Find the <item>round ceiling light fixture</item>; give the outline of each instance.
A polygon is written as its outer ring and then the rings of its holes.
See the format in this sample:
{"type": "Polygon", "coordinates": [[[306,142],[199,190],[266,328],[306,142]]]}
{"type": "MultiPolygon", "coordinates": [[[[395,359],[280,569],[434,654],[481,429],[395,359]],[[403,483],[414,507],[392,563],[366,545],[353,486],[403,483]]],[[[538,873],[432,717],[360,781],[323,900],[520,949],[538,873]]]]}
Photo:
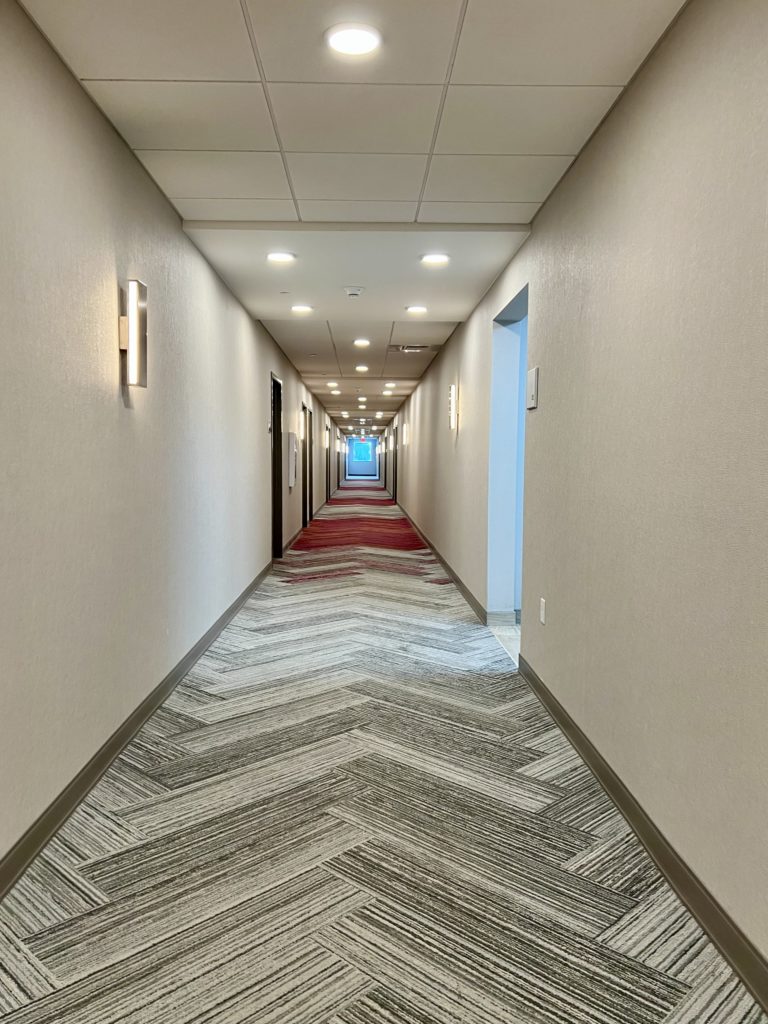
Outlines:
{"type": "Polygon", "coordinates": [[[383,413],[380,411],[375,414],[377,419],[379,419],[383,418],[383,413]]]}
{"type": "Polygon", "coordinates": [[[394,382],[385,382],[385,387],[389,389],[395,388],[398,385],[394,382]]]}
{"type": "Polygon", "coordinates": [[[346,411],[342,411],[341,414],[343,418],[347,418],[349,417],[349,413],[346,411]]]}
{"type": "Polygon", "coordinates": [[[327,30],[325,38],[330,49],[339,54],[352,57],[368,55],[378,49],[381,44],[381,33],[370,25],[351,23],[342,23],[334,26],[327,30]]]}
{"type": "Polygon", "coordinates": [[[331,388],[335,388],[338,387],[338,382],[332,381],[327,381],[327,386],[331,388]]]}
{"type": "Polygon", "coordinates": [[[370,346],[370,340],[363,338],[359,338],[354,340],[353,345],[359,348],[364,348],[370,346]]]}
{"type": "Polygon", "coordinates": [[[414,305],[410,305],[405,308],[407,312],[412,315],[422,315],[427,313],[427,307],[423,305],[416,304],[414,305]]]}
{"type": "Polygon", "coordinates": [[[332,389],[330,393],[335,396],[341,395],[341,391],[338,389],[332,389]]]}
{"type": "Polygon", "coordinates": [[[313,307],[310,305],[299,303],[291,306],[291,311],[295,314],[303,315],[311,313],[313,311],[313,307]]]}
{"type": "Polygon", "coordinates": [[[277,251],[268,253],[267,258],[268,261],[276,264],[290,264],[296,260],[295,254],[285,251],[277,251]]]}
{"type": "Polygon", "coordinates": [[[421,262],[423,265],[436,267],[448,265],[450,259],[449,255],[445,253],[428,253],[421,256],[421,262]]]}
{"type": "Polygon", "coordinates": [[[356,372],[363,373],[368,372],[368,366],[364,364],[360,364],[355,367],[356,372]]]}
{"type": "Polygon", "coordinates": [[[388,397],[392,395],[392,391],[389,389],[385,389],[382,393],[383,395],[388,397]]]}

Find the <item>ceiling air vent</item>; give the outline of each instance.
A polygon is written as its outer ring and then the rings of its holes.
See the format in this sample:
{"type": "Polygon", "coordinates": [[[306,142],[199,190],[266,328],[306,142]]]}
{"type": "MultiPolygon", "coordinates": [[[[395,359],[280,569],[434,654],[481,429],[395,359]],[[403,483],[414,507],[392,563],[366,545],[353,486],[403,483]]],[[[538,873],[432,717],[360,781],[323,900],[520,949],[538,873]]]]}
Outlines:
{"type": "Polygon", "coordinates": [[[439,346],[421,345],[411,345],[391,345],[390,350],[403,353],[424,353],[438,350],[439,346]]]}

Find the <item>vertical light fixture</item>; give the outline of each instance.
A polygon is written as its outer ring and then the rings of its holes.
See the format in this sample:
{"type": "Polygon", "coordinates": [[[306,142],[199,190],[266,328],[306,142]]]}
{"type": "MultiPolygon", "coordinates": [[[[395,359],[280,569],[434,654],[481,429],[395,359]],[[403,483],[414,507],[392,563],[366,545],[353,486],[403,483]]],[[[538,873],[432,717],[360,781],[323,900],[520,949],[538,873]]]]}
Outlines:
{"type": "Polygon", "coordinates": [[[457,418],[458,414],[457,403],[457,389],[456,384],[449,384],[449,399],[448,403],[449,415],[449,427],[451,430],[455,430],[457,426],[457,418]]]}
{"type": "Polygon", "coordinates": [[[326,426],[325,435],[325,448],[328,449],[330,448],[330,427],[326,426]]]}
{"type": "Polygon", "coordinates": [[[409,427],[408,423],[403,423],[403,446],[407,446],[409,442],[409,427]]]}
{"type": "Polygon", "coordinates": [[[132,279],[128,281],[123,296],[124,308],[119,318],[119,341],[121,353],[121,383],[125,386],[147,387],[147,287],[142,281],[132,279]]]}
{"type": "Polygon", "coordinates": [[[300,415],[300,422],[299,420],[300,427],[299,436],[301,441],[305,441],[305,420],[304,409],[302,408],[300,415]]]}

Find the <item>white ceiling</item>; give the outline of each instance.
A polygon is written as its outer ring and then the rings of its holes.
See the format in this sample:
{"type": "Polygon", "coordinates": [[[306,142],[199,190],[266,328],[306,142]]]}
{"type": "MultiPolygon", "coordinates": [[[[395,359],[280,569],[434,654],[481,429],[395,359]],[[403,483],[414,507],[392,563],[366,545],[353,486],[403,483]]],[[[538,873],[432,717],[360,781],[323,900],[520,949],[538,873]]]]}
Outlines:
{"type": "Polygon", "coordinates": [[[404,356],[390,347],[416,337],[438,347],[471,309],[527,236],[524,230],[685,0],[22,0],[26,8],[183,217],[189,235],[256,318],[262,319],[331,412],[355,411],[356,388],[369,387],[388,417],[416,384],[435,352],[404,356]],[[367,58],[339,58],[323,44],[328,27],[346,21],[372,24],[382,32],[381,50],[367,58]],[[357,379],[352,334],[370,337],[368,382],[357,379]],[[420,266],[417,256],[432,249],[451,253],[449,268],[428,271],[420,266]],[[298,253],[296,265],[278,268],[265,264],[266,251],[280,248],[298,253]],[[403,306],[416,301],[428,305],[427,323],[410,321],[403,306]],[[291,319],[290,304],[302,300],[317,307],[309,319],[291,319]],[[337,402],[325,395],[327,379],[339,379],[343,392],[337,402]],[[353,283],[366,286],[362,299],[348,300],[342,288],[353,283]],[[381,401],[382,382],[397,380],[397,395],[381,401]]]}
{"type": "Polygon", "coordinates": [[[26,8],[185,217],[227,219],[528,223],[681,6],[680,0],[320,0],[25,0],[26,8]],[[384,41],[379,52],[367,59],[338,58],[324,44],[324,31],[340,21],[362,21],[379,27],[384,41]]]}
{"type": "Polygon", "coordinates": [[[512,230],[458,227],[413,229],[410,225],[301,226],[296,224],[259,226],[190,220],[186,226],[187,233],[255,317],[264,320],[290,318],[293,303],[311,304],[319,319],[382,321],[408,320],[404,307],[413,304],[426,305],[430,321],[459,322],[467,317],[502,268],[511,258],[528,235],[527,228],[512,230]],[[422,254],[436,251],[448,253],[451,259],[445,268],[424,267],[419,260],[422,254]],[[297,254],[294,264],[276,265],[266,261],[268,252],[287,251],[297,254]],[[344,290],[348,286],[362,286],[365,290],[359,298],[348,298],[344,290]]]}

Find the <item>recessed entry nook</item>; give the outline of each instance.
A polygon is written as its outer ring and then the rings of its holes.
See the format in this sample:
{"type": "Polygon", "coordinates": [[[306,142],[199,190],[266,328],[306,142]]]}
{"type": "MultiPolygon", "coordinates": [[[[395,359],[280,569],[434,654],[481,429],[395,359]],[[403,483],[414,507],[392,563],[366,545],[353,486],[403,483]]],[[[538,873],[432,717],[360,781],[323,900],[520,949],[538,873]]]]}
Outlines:
{"type": "Polygon", "coordinates": [[[519,658],[522,598],[523,515],[528,317],[528,285],[498,313],[493,322],[491,405],[491,421],[488,476],[489,486],[488,524],[488,622],[515,659],[519,658]]]}

